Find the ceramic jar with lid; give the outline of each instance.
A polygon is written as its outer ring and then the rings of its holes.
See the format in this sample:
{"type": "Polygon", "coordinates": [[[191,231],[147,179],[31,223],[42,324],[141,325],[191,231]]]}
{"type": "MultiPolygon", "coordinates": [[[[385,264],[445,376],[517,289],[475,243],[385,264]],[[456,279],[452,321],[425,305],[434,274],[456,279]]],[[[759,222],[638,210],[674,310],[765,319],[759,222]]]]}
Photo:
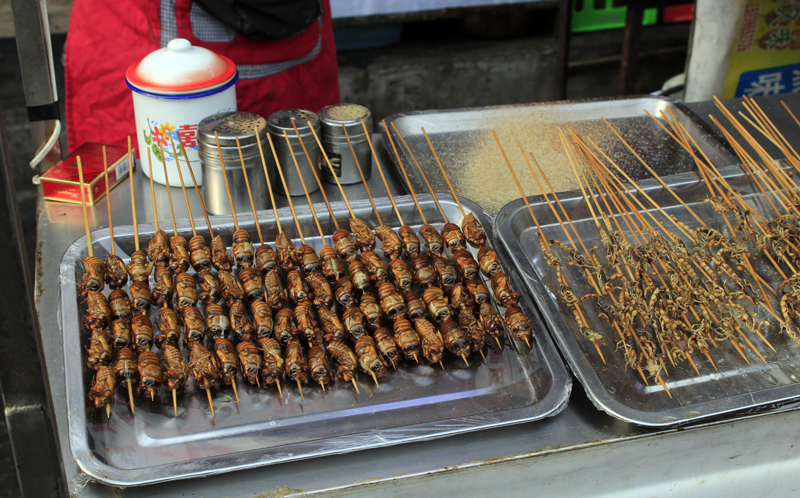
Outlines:
{"type": "Polygon", "coordinates": [[[149,153],[153,162],[153,181],[165,184],[163,164],[165,161],[170,178],[178,178],[177,169],[180,165],[183,175],[188,177],[187,158],[200,185],[203,180],[198,154],[197,125],[205,117],[221,111],[237,111],[235,85],[238,75],[235,64],[229,59],[204,48],[192,46],[187,39],[172,39],[166,47],[153,52],[131,65],[126,72],[127,85],[132,90],[139,154],[144,173],[148,174],[147,162],[149,153]],[[176,151],[171,149],[174,141],[176,151]]]}

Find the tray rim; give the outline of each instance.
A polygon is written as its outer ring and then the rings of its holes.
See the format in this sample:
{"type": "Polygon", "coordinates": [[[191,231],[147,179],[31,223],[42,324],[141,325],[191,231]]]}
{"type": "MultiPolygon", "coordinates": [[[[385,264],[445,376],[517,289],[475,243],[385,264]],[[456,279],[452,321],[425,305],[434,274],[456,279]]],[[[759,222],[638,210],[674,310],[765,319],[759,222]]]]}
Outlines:
{"type": "MultiPolygon", "coordinates": [[[[545,397],[529,406],[462,417],[320,439],[205,458],[173,464],[129,469],[120,469],[99,461],[86,446],[88,435],[86,404],[84,400],[82,363],[73,361],[76,354],[80,354],[80,326],[76,327],[78,315],[76,284],[63,275],[79,263],[80,254],[86,247],[86,236],[79,238],[66,249],[59,266],[59,323],[61,328],[65,370],[64,380],[66,392],[68,435],[71,454],[79,468],[92,479],[108,485],[128,487],[206,476],[300,460],[427,440],[539,420],[557,415],[566,407],[572,388],[572,379],[548,332],[547,327],[532,299],[523,295],[524,311],[539,317],[543,334],[534,337],[542,357],[547,359],[552,381],[551,389],[545,397]],[[309,446],[313,448],[322,443],[356,438],[365,440],[358,447],[331,449],[306,454],[291,452],[298,447],[309,446]],[[135,475],[150,469],[164,467],[176,470],[175,474],[148,479],[135,475]],[[470,419],[478,419],[487,415],[497,415],[494,421],[477,425],[452,428],[454,422],[470,423],[470,419]],[[387,433],[414,428],[415,435],[387,439],[387,433]],[[232,458],[248,462],[232,465],[208,465],[232,458]],[[279,448],[283,456],[272,460],[268,459],[269,450],[279,448]],[[516,412],[525,412],[525,416],[514,418],[516,412]]],[[[485,226],[491,225],[491,220],[482,208],[467,199],[460,199],[464,209],[474,213],[485,226]]],[[[503,261],[514,284],[521,289],[522,281],[515,268],[509,261],[503,261]]],[[[231,215],[210,216],[213,226],[232,225],[233,219],[231,215]]],[[[392,207],[387,197],[374,199],[380,211],[389,213],[392,207]]],[[[252,213],[237,216],[240,226],[254,228],[252,213]]],[[[192,233],[188,219],[175,220],[180,234],[192,233]]],[[[348,212],[344,202],[330,203],[336,214],[347,217],[348,212]]],[[[155,226],[152,222],[138,225],[140,234],[145,235],[155,233],[155,226]]],[[[351,202],[354,211],[373,209],[367,200],[351,202]]],[[[320,221],[330,218],[324,204],[315,205],[320,221]]],[[[395,196],[397,205],[413,205],[411,196],[395,196]]],[[[132,232],[132,225],[115,227],[115,236],[132,232]]],[[[259,211],[261,225],[269,224],[269,210],[259,211]]],[[[298,216],[311,216],[310,207],[295,207],[298,216]]],[[[280,208],[277,214],[283,219],[291,219],[290,208],[280,208]]],[[[92,231],[95,240],[108,234],[108,228],[92,231]]],[[[436,195],[440,202],[455,204],[451,196],[436,195]]],[[[486,230],[490,245],[496,245],[492,230],[486,230]]],[[[432,196],[417,196],[420,201],[433,202],[432,196]]],[[[203,225],[205,219],[197,219],[198,227],[203,225]]]]}
{"type": "MultiPolygon", "coordinates": [[[[800,399],[800,384],[780,386],[723,398],[727,401],[740,399],[752,401],[737,407],[702,413],[695,416],[670,417],[676,420],[667,421],[655,419],[656,415],[664,411],[648,412],[633,409],[616,400],[603,386],[597,374],[580,350],[573,334],[569,329],[563,314],[555,306],[556,302],[547,295],[551,294],[528,260],[519,257],[523,252],[516,238],[502,231],[513,216],[512,211],[524,210],[519,198],[503,206],[497,213],[494,224],[495,236],[514,263],[548,326],[548,330],[558,346],[570,369],[584,388],[587,395],[597,409],[619,420],[643,426],[661,428],[677,427],[734,413],[782,404],[800,399]],[[774,392],[773,396],[766,395],[774,392]]],[[[699,178],[693,171],[661,177],[672,189],[695,184],[699,178]]],[[[663,188],[654,178],[636,182],[641,189],[651,194],[663,188]]],[[[727,179],[746,176],[737,165],[719,168],[723,177],[727,179]]],[[[528,205],[538,214],[538,209],[546,210],[544,195],[527,196],[528,205]]],[[[558,193],[559,200],[585,202],[579,190],[558,193]]],[[[722,401],[710,400],[679,408],[688,412],[688,407],[705,407],[722,401]]]]}

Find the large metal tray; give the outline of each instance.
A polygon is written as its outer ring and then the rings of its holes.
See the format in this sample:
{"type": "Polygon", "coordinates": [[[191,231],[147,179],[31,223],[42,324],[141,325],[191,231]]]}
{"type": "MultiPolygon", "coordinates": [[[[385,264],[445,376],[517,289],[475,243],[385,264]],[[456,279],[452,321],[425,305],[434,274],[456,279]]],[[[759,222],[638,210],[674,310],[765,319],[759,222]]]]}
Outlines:
{"type": "MultiPolygon", "coordinates": [[[[525,296],[519,304],[535,325],[533,345],[517,353],[509,343],[501,354],[490,350],[485,364],[473,356],[467,368],[460,358],[447,358],[445,368],[405,364],[382,379],[379,389],[364,374],[359,374],[360,396],[350,386],[338,381],[325,393],[315,387],[306,387],[303,403],[296,386],[286,385],[280,401],[274,388],[254,388],[239,380],[241,404],[234,404],[230,388],[216,386],[212,390],[217,416],[212,419],[205,396],[190,380],[179,395],[178,417],[173,417],[170,394],[164,388],[154,403],[138,397],[135,416],[131,416],[121,387],[118,391],[111,420],[90,405],[87,396],[92,373],[85,368],[87,333],[82,326],[85,309],[76,290],[76,280],[82,273],[81,259],[87,254],[85,237],[80,239],[68,249],[60,264],[60,315],[64,345],[69,431],[72,454],[82,470],[92,478],[110,485],[129,486],[207,475],[301,459],[381,447],[536,420],[559,413],[566,406],[572,381],[533,303],[525,296]]],[[[307,242],[318,250],[322,248],[311,213],[307,207],[296,210],[307,242]]],[[[117,254],[124,258],[133,251],[132,227],[116,227],[117,254]]],[[[410,197],[399,197],[397,201],[405,222],[416,229],[422,222],[410,197]]],[[[107,229],[93,233],[94,254],[102,258],[110,246],[107,229]]],[[[259,214],[265,240],[274,241],[276,233],[271,210],[259,214]]],[[[229,239],[234,229],[231,216],[212,217],[216,232],[229,239]]],[[[429,224],[441,219],[431,197],[420,198],[429,224]]],[[[352,203],[358,217],[374,224],[374,215],[367,201],[352,203]]],[[[473,212],[490,233],[491,220],[473,203],[463,200],[464,209],[473,212]]],[[[451,221],[459,223],[462,216],[451,198],[440,201],[451,221]]],[[[375,200],[384,220],[397,223],[387,198],[375,200]]],[[[239,225],[257,242],[252,216],[240,215],[239,225]]],[[[332,233],[334,228],[323,206],[317,209],[325,233],[332,233]]],[[[296,233],[287,208],[278,211],[287,233],[296,233]]],[[[503,262],[517,288],[522,288],[522,281],[507,258],[503,262]]],[[[140,238],[147,242],[154,231],[153,224],[140,226],[140,238]]],[[[178,232],[188,239],[192,232],[186,219],[178,224],[178,232]]],[[[333,204],[339,219],[346,222],[348,215],[343,204],[333,204]]]]}
{"type": "MultiPolygon", "coordinates": [[[[733,165],[738,162],[727,143],[720,139],[716,132],[683,104],[668,98],[645,95],[613,98],[511,105],[463,109],[417,111],[398,114],[386,118],[387,126],[395,125],[406,140],[436,192],[450,193],[421,130],[425,128],[458,194],[471,199],[492,215],[518,195],[516,189],[506,189],[504,182],[512,182],[504,161],[491,133],[495,130],[515,168],[525,168],[522,156],[515,140],[519,139],[526,151],[534,153],[557,191],[569,191],[577,188],[558,137],[557,127],[571,123],[582,136],[592,138],[636,180],[650,175],[613,135],[600,118],[606,117],[649,164],[663,175],[696,170],[693,159],[650,118],[643,114],[645,110],[657,117],[670,109],[717,166],[733,165]]],[[[415,166],[406,168],[415,192],[429,192],[415,166]]],[[[528,196],[540,193],[537,185],[529,175],[519,175],[523,187],[528,196]]],[[[403,164],[414,165],[409,153],[393,133],[393,137],[403,164]]],[[[382,123],[380,130],[386,149],[394,159],[395,169],[402,163],[394,155],[382,123]]]]}
{"type": "MultiPolygon", "coordinates": [[[[569,365],[598,409],[625,421],[648,426],[675,426],[698,420],[783,402],[800,396],[800,348],[785,334],[780,334],[774,320],[762,310],[757,320],[771,320],[770,330],[764,334],[778,352],[774,352],[752,335],[746,332],[768,363],[764,363],[750,351],[745,352],[750,362],[746,364],[727,341],[709,351],[720,372],[715,372],[711,365],[698,353],[693,356],[701,373],[698,377],[688,364],[668,366],[669,374],[664,378],[672,398],[655,381],[646,386],[637,373],[627,367],[609,338],[614,337],[607,321],[597,318],[590,325],[606,337],[608,345],[603,348],[606,364],[602,361],[592,344],[581,335],[570,311],[557,296],[558,288],[554,272],[544,261],[537,238],[537,230],[524,203],[519,199],[504,207],[497,215],[495,229],[496,235],[517,266],[569,365]]],[[[691,173],[664,178],[681,198],[709,225],[722,231],[724,222],[703,199],[707,197],[706,187],[691,173]]],[[[580,192],[566,192],[558,195],[587,247],[604,247],[580,192]]],[[[721,170],[731,184],[755,210],[766,217],[769,204],[737,167],[728,167],[721,170]]],[[[652,180],[636,182],[670,214],[692,228],[700,225],[672,196],[652,180]]],[[[538,196],[527,198],[548,239],[566,240],[563,231],[543,198],[538,196]]],[[[578,296],[592,292],[585,278],[577,273],[574,266],[562,266],[568,281],[578,296]]],[[[753,259],[756,270],[775,288],[781,279],[761,259],[753,259]]],[[[648,204],[641,194],[636,194],[643,206],[648,204]]],[[[667,225],[666,219],[656,211],[651,211],[667,225]]],[[[596,308],[587,319],[599,312],[596,308]]]]}

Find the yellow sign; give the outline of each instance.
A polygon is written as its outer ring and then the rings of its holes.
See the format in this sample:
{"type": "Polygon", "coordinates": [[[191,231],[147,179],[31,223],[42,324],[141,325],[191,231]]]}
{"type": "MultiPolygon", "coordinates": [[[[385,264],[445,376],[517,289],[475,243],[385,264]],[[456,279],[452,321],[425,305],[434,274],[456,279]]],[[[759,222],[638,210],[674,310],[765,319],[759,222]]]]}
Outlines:
{"type": "Polygon", "coordinates": [[[752,0],[747,2],[741,24],[738,28],[738,35],[730,49],[728,73],[723,96],[727,98],[747,96],[752,97],[775,94],[800,92],[800,7],[789,1],[752,0]]]}

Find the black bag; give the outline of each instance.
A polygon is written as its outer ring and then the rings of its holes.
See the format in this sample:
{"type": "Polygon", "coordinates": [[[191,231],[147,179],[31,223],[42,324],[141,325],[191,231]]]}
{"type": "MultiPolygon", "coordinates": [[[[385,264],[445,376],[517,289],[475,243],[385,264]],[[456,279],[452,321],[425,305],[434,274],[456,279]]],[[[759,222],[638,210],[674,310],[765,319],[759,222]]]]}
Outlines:
{"type": "Polygon", "coordinates": [[[209,14],[239,33],[251,37],[273,39],[287,38],[300,33],[317,20],[322,13],[321,0],[193,0],[209,14]]]}

